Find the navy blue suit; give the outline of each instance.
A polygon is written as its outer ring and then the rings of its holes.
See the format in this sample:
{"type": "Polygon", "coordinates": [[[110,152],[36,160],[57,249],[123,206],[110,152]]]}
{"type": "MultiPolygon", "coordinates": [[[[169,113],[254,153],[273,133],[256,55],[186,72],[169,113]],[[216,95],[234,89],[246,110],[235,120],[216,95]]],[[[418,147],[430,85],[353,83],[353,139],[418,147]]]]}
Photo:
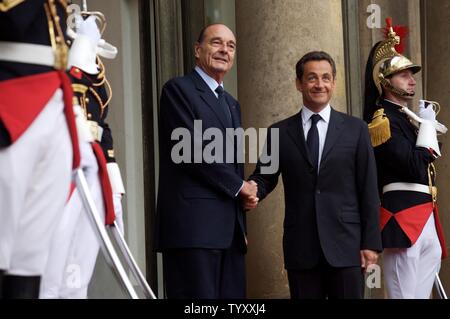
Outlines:
{"type": "MultiPolygon", "coordinates": [[[[245,236],[245,217],[237,194],[243,182],[243,165],[235,163],[194,163],[194,146],[191,151],[191,163],[175,163],[171,157],[172,149],[179,141],[171,139],[172,132],[178,128],[184,128],[194,138],[194,120],[202,120],[202,133],[209,128],[217,128],[222,132],[225,146],[227,121],[224,117],[225,112],[220,112],[218,99],[197,72],[193,72],[185,76],[172,79],[165,84],[161,92],[159,126],[160,168],[155,237],[156,249],[164,254],[166,286],[169,298],[219,298],[223,297],[234,298],[244,297],[240,287],[238,293],[232,288],[217,288],[215,284],[201,278],[201,274],[218,272],[221,278],[211,280],[222,281],[228,279],[227,268],[219,264],[217,269],[211,269],[225,250],[234,249],[240,260],[239,265],[230,276],[238,275],[241,287],[245,284],[243,257],[246,251],[245,236]],[[198,264],[201,257],[193,261],[189,257],[199,253],[203,256],[204,252],[213,254],[212,261],[208,256],[204,263],[198,264]],[[182,260],[184,270],[175,269],[182,260]]],[[[232,96],[225,92],[226,100],[230,110],[234,127],[240,127],[240,106],[232,96]]],[[[210,142],[202,142],[202,149],[210,142]]]]}
{"type": "MultiPolygon", "coordinates": [[[[377,190],[375,158],[370,142],[367,125],[363,121],[331,109],[330,119],[318,175],[315,170],[306,144],[303,130],[301,112],[271,126],[268,130],[279,129],[279,170],[272,174],[261,174],[261,162],[250,177],[258,183],[258,197],[262,200],[276,187],[280,173],[283,179],[285,200],[285,211],[283,245],[285,267],[288,271],[292,298],[320,298],[324,297],[355,298],[361,292],[351,283],[361,281],[360,262],[360,249],[381,250],[381,241],[378,224],[379,220],[379,203],[377,190]],[[337,283],[323,284],[323,272],[328,276],[334,272],[337,283]],[[335,291],[330,291],[330,286],[335,286],[335,291]],[[299,277],[299,281],[290,277],[299,277]]],[[[269,155],[271,152],[271,134],[269,130],[267,145],[269,155]]]]}

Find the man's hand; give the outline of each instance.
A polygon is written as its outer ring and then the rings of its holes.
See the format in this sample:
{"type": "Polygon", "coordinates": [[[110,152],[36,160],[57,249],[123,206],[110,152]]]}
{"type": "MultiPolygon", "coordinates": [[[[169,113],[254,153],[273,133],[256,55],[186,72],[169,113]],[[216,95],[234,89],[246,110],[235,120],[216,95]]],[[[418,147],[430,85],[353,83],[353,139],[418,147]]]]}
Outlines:
{"type": "Polygon", "coordinates": [[[362,250],[360,251],[361,261],[361,267],[365,269],[366,272],[368,268],[369,268],[369,266],[376,263],[378,259],[378,253],[374,251],[370,250],[362,250]]]}
{"type": "Polygon", "coordinates": [[[244,184],[239,194],[243,202],[243,206],[244,210],[250,210],[256,208],[256,207],[258,203],[259,199],[257,196],[257,183],[253,181],[244,181],[244,184]]]}

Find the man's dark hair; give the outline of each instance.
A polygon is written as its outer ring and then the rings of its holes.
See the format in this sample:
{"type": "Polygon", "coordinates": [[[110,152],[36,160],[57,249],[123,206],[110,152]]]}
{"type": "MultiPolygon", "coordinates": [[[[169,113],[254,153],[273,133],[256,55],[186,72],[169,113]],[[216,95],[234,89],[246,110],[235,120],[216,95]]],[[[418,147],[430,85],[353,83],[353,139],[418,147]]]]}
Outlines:
{"type": "Polygon", "coordinates": [[[204,39],[206,30],[210,27],[216,25],[224,25],[221,23],[212,23],[214,24],[210,24],[206,26],[201,30],[197,40],[198,43],[202,43],[204,39]]]}
{"type": "Polygon", "coordinates": [[[334,61],[332,57],[327,53],[323,51],[313,51],[306,54],[297,62],[296,67],[296,73],[297,79],[301,80],[304,73],[304,66],[307,62],[314,61],[323,61],[323,60],[327,61],[331,65],[333,78],[337,77],[336,76],[336,66],[334,61]]]}

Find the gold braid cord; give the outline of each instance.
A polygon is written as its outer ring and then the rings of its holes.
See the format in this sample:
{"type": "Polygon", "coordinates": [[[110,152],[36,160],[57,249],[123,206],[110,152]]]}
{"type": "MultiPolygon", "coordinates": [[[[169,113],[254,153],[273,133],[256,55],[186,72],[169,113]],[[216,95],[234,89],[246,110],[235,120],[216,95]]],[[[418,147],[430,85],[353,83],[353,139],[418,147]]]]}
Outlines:
{"type": "Polygon", "coordinates": [[[87,119],[87,111],[86,96],[86,92],[87,92],[89,88],[85,85],[76,83],[72,83],[72,89],[74,93],[76,93],[80,94],[80,97],[77,96],[77,94],[74,94],[73,99],[73,104],[76,105],[80,105],[82,108],[85,116],[87,119]]]}
{"type": "Polygon", "coordinates": [[[10,10],[11,9],[24,2],[26,0],[4,0],[0,1],[0,12],[5,12],[10,10]]]}
{"type": "Polygon", "coordinates": [[[372,147],[376,147],[388,141],[391,137],[390,123],[388,118],[384,112],[384,108],[380,108],[373,115],[371,123],[368,124],[369,131],[371,139],[372,147]]]}
{"type": "Polygon", "coordinates": [[[87,119],[88,117],[87,104],[89,100],[88,96],[88,92],[92,94],[97,101],[100,107],[100,116],[103,117],[104,110],[109,103],[111,99],[112,91],[109,82],[104,77],[100,82],[105,84],[107,88],[108,92],[108,98],[105,103],[100,96],[96,91],[94,87],[99,85],[97,83],[93,83],[93,86],[87,86],[83,84],[73,83],[72,86],[74,93],[78,93],[81,95],[78,99],[75,95],[74,97],[74,103],[79,104],[82,108],[87,119]]]}
{"type": "Polygon", "coordinates": [[[98,64],[100,71],[97,77],[98,80],[101,80],[98,82],[93,84],[94,88],[99,86],[104,85],[106,86],[108,98],[106,102],[102,103],[100,96],[96,93],[94,89],[90,88],[90,90],[99,102],[99,103],[101,107],[101,117],[103,114],[104,110],[109,104],[112,98],[112,89],[110,84],[105,75],[105,67],[101,59],[97,56],[98,64]]]}
{"type": "Polygon", "coordinates": [[[434,184],[436,177],[436,171],[435,167],[433,163],[430,163],[428,166],[428,179],[430,191],[430,192],[432,196],[433,206],[434,208],[437,202],[437,188],[434,184]]]}
{"type": "MultiPolygon", "coordinates": [[[[55,61],[54,68],[58,70],[65,70],[67,66],[68,58],[68,48],[64,40],[64,35],[60,25],[60,18],[58,15],[55,3],[55,0],[47,0],[47,3],[44,4],[44,6],[47,18],[50,38],[51,44],[55,57],[55,61]]],[[[59,1],[63,6],[65,1],[59,1]]]]}

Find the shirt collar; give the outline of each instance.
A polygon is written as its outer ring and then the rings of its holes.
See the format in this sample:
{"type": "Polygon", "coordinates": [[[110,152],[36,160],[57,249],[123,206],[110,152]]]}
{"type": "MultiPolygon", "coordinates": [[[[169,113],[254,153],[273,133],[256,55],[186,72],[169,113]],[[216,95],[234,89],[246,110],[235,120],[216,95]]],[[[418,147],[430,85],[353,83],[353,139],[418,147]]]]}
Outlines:
{"type": "Polygon", "coordinates": [[[218,86],[219,85],[223,87],[223,82],[219,84],[216,81],[216,80],[211,77],[198,66],[197,67],[196,65],[195,70],[201,77],[206,83],[211,90],[216,94],[215,91],[218,86]]]}
{"type": "MultiPolygon", "coordinates": [[[[301,113],[303,125],[309,120],[312,115],[317,114],[313,112],[305,106],[302,107],[302,111],[301,113]]],[[[318,113],[321,117],[321,119],[328,123],[330,119],[331,109],[331,107],[329,103],[323,110],[318,113]]]]}

